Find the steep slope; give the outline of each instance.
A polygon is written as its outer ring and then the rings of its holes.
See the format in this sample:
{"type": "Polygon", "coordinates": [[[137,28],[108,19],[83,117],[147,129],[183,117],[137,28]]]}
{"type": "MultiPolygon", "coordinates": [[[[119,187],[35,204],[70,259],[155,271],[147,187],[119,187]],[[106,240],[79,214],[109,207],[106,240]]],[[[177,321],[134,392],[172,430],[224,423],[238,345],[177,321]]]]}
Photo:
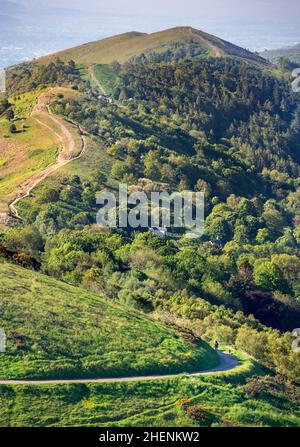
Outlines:
{"type": "Polygon", "coordinates": [[[65,61],[72,60],[79,64],[107,64],[116,60],[120,63],[124,63],[129,59],[136,56],[153,52],[161,53],[166,51],[175,44],[188,45],[191,43],[197,44],[199,48],[199,54],[208,55],[217,57],[224,56],[234,56],[260,63],[266,63],[262,58],[244,49],[211,35],[195,29],[191,27],[178,27],[150,34],[145,34],[137,32],[133,32],[120,35],[89,43],[48,56],[40,59],[41,62],[46,62],[56,57],[58,57],[65,61]]]}
{"type": "Polygon", "coordinates": [[[178,332],[150,319],[141,313],[126,308],[98,295],[79,289],[29,270],[0,261],[0,327],[5,330],[7,337],[6,353],[1,357],[0,374],[1,379],[18,378],[74,378],[111,377],[187,371],[208,369],[218,364],[217,354],[204,342],[187,342],[178,332]]]}

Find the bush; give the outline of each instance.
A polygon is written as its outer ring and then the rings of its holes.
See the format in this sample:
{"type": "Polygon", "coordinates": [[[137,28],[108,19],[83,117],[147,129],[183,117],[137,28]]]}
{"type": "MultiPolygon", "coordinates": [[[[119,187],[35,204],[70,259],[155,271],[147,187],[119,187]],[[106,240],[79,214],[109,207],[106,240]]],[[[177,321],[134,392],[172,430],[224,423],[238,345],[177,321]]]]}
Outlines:
{"type": "Polygon", "coordinates": [[[187,411],[188,417],[197,422],[201,424],[206,424],[208,425],[211,421],[211,415],[199,405],[195,405],[187,407],[187,411]]]}

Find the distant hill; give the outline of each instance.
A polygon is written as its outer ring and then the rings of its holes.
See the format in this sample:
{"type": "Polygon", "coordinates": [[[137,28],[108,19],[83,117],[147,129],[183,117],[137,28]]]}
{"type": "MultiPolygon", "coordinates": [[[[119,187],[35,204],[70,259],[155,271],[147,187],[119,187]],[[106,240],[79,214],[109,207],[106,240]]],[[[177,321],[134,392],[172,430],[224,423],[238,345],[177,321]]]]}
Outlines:
{"type": "Polygon", "coordinates": [[[292,47],[279,49],[275,50],[265,51],[259,54],[266,59],[273,63],[277,63],[280,58],[283,57],[288,59],[292,62],[300,64],[300,43],[292,47]]]}
{"type": "Polygon", "coordinates": [[[193,43],[199,48],[198,54],[218,57],[225,56],[232,56],[242,58],[249,61],[266,64],[265,60],[259,56],[219,38],[190,27],[178,27],[150,34],[146,34],[138,32],[132,32],[123,34],[82,45],[41,58],[42,62],[58,57],[65,61],[72,60],[79,64],[107,64],[116,60],[120,63],[124,63],[129,59],[143,54],[158,53],[162,53],[167,51],[176,44],[184,46],[193,43]]]}

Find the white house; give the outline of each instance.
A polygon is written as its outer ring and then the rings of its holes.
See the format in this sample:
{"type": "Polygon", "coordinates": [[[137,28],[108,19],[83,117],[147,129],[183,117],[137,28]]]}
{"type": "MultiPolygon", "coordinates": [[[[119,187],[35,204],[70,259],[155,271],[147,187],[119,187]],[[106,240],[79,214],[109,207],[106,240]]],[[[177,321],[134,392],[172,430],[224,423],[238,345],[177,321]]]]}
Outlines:
{"type": "Polygon", "coordinates": [[[150,232],[157,235],[157,236],[162,237],[166,237],[167,233],[167,228],[165,227],[153,227],[149,229],[150,232]]]}

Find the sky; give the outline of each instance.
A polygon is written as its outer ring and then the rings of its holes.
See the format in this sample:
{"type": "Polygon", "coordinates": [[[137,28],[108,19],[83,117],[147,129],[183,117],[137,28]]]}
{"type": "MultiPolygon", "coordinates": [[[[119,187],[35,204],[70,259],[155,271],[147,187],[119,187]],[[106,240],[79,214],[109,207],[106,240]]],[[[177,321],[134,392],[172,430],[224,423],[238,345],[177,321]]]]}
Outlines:
{"type": "MultiPolygon", "coordinates": [[[[46,5],[57,8],[88,9],[100,12],[102,11],[125,14],[145,14],[153,16],[164,15],[176,17],[185,16],[201,16],[205,19],[226,20],[232,20],[232,19],[248,21],[258,20],[287,21],[293,22],[299,18],[300,14],[300,4],[299,0],[49,0],[46,5]]],[[[40,7],[41,3],[39,0],[15,0],[25,5],[32,5],[40,7]]]]}
{"type": "Polygon", "coordinates": [[[290,46],[300,43],[300,0],[48,0],[44,2],[39,0],[0,0],[0,68],[19,62],[87,42],[130,31],[153,32],[177,26],[192,26],[254,51],[290,46]]]}

